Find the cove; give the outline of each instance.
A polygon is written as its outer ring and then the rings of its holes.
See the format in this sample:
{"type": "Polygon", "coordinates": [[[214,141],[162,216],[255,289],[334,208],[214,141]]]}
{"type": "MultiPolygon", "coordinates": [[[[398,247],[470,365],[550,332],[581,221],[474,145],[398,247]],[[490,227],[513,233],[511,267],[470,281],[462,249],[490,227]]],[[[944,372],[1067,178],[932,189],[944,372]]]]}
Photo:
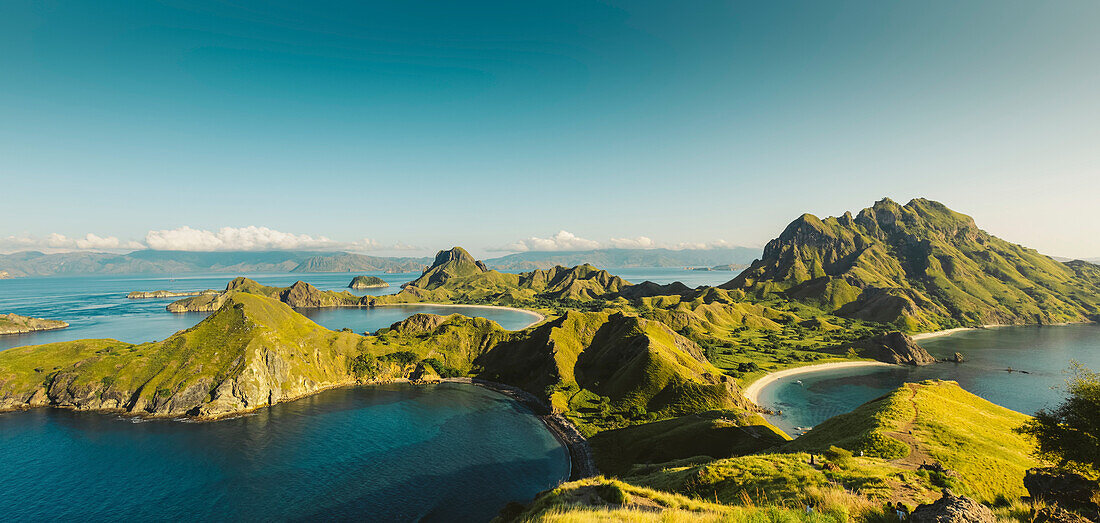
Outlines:
{"type": "Polygon", "coordinates": [[[232,419],[201,423],[162,420],[146,421],[103,414],[44,409],[0,414],[0,480],[6,495],[0,498],[0,512],[13,520],[369,520],[482,521],[490,519],[509,501],[523,501],[569,477],[569,458],[564,448],[526,407],[494,392],[470,385],[444,383],[430,386],[392,385],[336,389],[232,419]]]}
{"type": "Polygon", "coordinates": [[[957,381],[963,388],[994,403],[1027,414],[1057,405],[1063,397],[1059,387],[1064,383],[1072,360],[1094,369],[1100,369],[1100,324],[1081,324],[1060,326],[1003,327],[967,331],[919,341],[933,356],[942,359],[959,352],[967,359],[963,364],[939,363],[922,367],[872,367],[826,370],[798,375],[767,386],[760,391],[759,404],[767,408],[783,411],[781,415],[766,416],[772,423],[792,435],[797,435],[796,427],[812,427],[833,416],[847,412],[908,382],[936,379],[957,381]]]}

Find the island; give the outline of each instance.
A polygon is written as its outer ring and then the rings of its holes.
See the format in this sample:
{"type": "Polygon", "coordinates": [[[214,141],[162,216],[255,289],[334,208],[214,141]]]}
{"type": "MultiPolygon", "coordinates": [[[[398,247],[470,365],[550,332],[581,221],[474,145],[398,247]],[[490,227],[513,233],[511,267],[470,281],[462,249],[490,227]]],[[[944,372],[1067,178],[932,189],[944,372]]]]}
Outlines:
{"type": "Polygon", "coordinates": [[[144,299],[167,298],[173,298],[197,296],[212,294],[217,294],[221,291],[213,290],[191,291],[177,291],[158,290],[154,291],[133,291],[127,294],[127,299],[144,299]]]}
{"type": "Polygon", "coordinates": [[[347,287],[353,289],[359,289],[382,288],[389,287],[389,284],[382,279],[375,276],[365,276],[362,275],[354,277],[347,287]]]}
{"type": "Polygon", "coordinates": [[[0,279],[11,279],[13,278],[11,274],[7,271],[0,271],[0,279]]]}
{"type": "Polygon", "coordinates": [[[42,319],[22,316],[12,313],[7,314],[0,314],[0,335],[15,334],[62,329],[70,326],[67,322],[56,320],[42,319]]]}
{"type": "Polygon", "coordinates": [[[990,521],[1026,511],[1024,496],[1038,497],[1025,483],[1039,465],[1033,442],[1014,430],[1030,418],[991,403],[946,380],[910,383],[792,438],[768,422],[765,409],[753,401],[760,386],[794,369],[829,364],[937,365],[911,335],[988,324],[1046,324],[1100,320],[1100,267],[1082,262],[1059,262],[981,231],[970,218],[933,201],[916,199],[903,206],[885,199],[857,213],[822,219],[806,213],[789,224],[750,267],[723,285],[691,288],[683,284],[633,283],[587,264],[512,274],[493,270],[460,247],[440,251],[427,269],[393,296],[361,296],[318,289],[304,281],[277,288],[237,277],[223,291],[174,301],[167,310],[213,312],[197,325],[158,342],[131,344],[109,339],[77,340],[0,351],[0,411],[49,406],[151,417],[214,419],[233,416],[335,387],[400,382],[428,384],[450,379],[490,387],[529,404],[567,445],[574,465],[571,479],[524,505],[514,503],[501,512],[501,521],[552,519],[631,519],[642,511],[658,513],[663,520],[804,520],[804,506],[838,521],[885,521],[896,516],[883,506],[967,514],[961,521],[990,521]],[[409,303],[506,306],[539,311],[548,319],[516,332],[482,318],[417,314],[370,334],[328,330],[294,310],[307,307],[370,307],[409,303]]]}

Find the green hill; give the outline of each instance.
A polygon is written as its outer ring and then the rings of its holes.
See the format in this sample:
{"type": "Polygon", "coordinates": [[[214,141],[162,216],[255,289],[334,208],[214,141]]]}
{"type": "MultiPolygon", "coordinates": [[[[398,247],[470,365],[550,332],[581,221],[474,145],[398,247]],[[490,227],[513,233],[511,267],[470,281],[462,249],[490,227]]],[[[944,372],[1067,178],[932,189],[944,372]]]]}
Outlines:
{"type": "Polygon", "coordinates": [[[791,450],[822,452],[833,446],[891,460],[900,466],[915,468],[924,463],[938,462],[957,473],[962,492],[992,503],[999,494],[1012,498],[1026,495],[1022,481],[1026,470],[1038,464],[1031,454],[1033,443],[1023,436],[1014,432],[1028,417],[992,403],[968,392],[951,381],[926,381],[918,384],[908,384],[887,395],[862,405],[854,411],[831,418],[786,446],[791,450]]]}
{"type": "Polygon", "coordinates": [[[418,278],[409,283],[396,295],[377,298],[376,303],[420,302],[496,303],[510,305],[570,301],[589,301],[609,297],[630,284],[625,280],[590,265],[582,265],[570,268],[560,267],[517,274],[503,273],[489,269],[459,246],[439,252],[433,264],[418,278]]]}
{"type": "Polygon", "coordinates": [[[798,218],[765,247],[763,257],[721,288],[742,291],[757,300],[780,296],[816,306],[825,311],[847,317],[892,324],[904,330],[917,331],[987,324],[1018,324],[1084,321],[1100,317],[1100,268],[1083,262],[1061,263],[1027,248],[1001,240],[979,229],[972,218],[953,211],[937,202],[917,198],[902,206],[886,198],[860,213],[820,219],[808,213],[798,218]]]}
{"type": "Polygon", "coordinates": [[[353,381],[348,372],[348,361],[357,354],[362,336],[324,329],[278,301],[242,292],[232,292],[216,312],[197,325],[159,342],[134,345],[113,340],[85,340],[15,348],[0,352],[0,408],[52,405],[93,410],[115,410],[159,416],[193,415],[207,418],[250,410],[353,381]]]}
{"type": "Polygon", "coordinates": [[[771,425],[758,414],[744,411],[710,411],[635,426],[601,432],[590,438],[598,468],[606,474],[623,474],[636,464],[663,463],[681,459],[698,457],[721,458],[758,452],[781,445],[790,440],[788,436],[771,425]]]}

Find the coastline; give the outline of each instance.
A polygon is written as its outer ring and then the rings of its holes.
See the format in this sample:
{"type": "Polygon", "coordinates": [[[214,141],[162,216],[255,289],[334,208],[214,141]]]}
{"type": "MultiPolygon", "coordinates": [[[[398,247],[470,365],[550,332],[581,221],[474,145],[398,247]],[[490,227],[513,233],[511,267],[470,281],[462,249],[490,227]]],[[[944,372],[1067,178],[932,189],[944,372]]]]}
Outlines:
{"type": "Polygon", "coordinates": [[[453,304],[424,302],[412,302],[410,303],[399,303],[381,304],[373,305],[371,308],[409,306],[425,306],[449,308],[449,307],[466,308],[480,308],[489,309],[506,310],[524,313],[534,317],[536,319],[524,328],[527,328],[546,320],[546,316],[538,312],[526,309],[505,306],[453,304]]]}
{"type": "Polygon", "coordinates": [[[566,449],[570,459],[570,481],[592,477],[598,475],[591,448],[587,440],[571,422],[561,414],[555,414],[545,403],[527,391],[510,385],[467,377],[468,378],[446,378],[441,381],[445,383],[464,383],[482,387],[501,394],[528,407],[544,424],[553,435],[566,449]]]}
{"type": "Polygon", "coordinates": [[[782,379],[791,376],[827,370],[845,368],[879,366],[892,366],[891,364],[875,361],[850,361],[848,362],[832,362],[786,369],[767,374],[753,382],[742,391],[743,396],[754,404],[758,404],[759,394],[765,387],[782,379]]]}

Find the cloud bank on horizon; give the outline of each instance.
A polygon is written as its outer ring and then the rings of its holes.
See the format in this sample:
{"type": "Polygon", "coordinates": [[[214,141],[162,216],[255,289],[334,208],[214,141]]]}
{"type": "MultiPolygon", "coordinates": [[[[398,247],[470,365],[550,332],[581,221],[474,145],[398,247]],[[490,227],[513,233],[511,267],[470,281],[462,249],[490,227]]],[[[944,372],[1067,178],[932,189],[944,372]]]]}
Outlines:
{"type": "MultiPolygon", "coordinates": [[[[199,252],[298,250],[339,251],[363,252],[372,251],[418,251],[426,249],[401,242],[387,244],[368,238],[352,242],[337,241],[322,235],[299,234],[281,231],[262,226],[228,227],[212,230],[183,226],[173,229],[149,230],[142,241],[124,240],[114,236],[102,236],[90,233],[78,238],[56,233],[41,238],[27,235],[0,237],[0,253],[36,250],[47,252],[92,251],[127,251],[149,249],[153,250],[199,252]]],[[[583,238],[564,229],[546,238],[533,236],[513,242],[501,247],[486,249],[491,252],[530,252],[583,251],[601,249],[649,249],[664,248],[676,250],[695,249],[730,248],[737,245],[721,240],[706,242],[683,242],[671,244],[661,243],[646,236],[611,238],[604,242],[583,238]]]]}
{"type": "Polygon", "coordinates": [[[682,242],[671,244],[663,244],[645,236],[640,236],[632,238],[618,238],[612,237],[605,243],[580,237],[568,231],[562,230],[548,238],[531,237],[514,242],[498,248],[490,249],[490,251],[505,252],[541,252],[564,251],[582,251],[600,249],[648,249],[665,248],[675,250],[702,250],[718,248],[730,248],[738,246],[723,240],[719,240],[708,242],[682,242]]]}

